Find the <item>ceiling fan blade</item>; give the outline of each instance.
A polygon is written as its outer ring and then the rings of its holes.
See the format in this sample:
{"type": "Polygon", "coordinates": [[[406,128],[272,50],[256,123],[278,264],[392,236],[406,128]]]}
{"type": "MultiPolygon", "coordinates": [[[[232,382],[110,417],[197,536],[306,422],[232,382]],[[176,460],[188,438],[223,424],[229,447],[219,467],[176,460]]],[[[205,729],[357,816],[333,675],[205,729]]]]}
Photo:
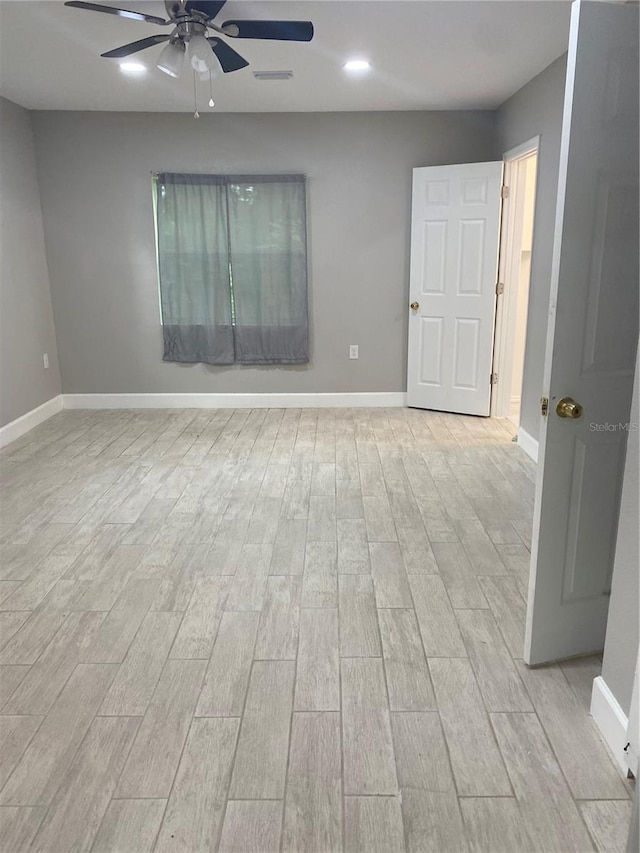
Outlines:
{"type": "Polygon", "coordinates": [[[300,41],[309,41],[313,38],[314,30],[312,23],[303,21],[271,21],[249,20],[233,20],[224,22],[222,29],[229,27],[237,27],[237,33],[231,36],[231,32],[224,34],[237,38],[266,39],[300,41]]]}
{"type": "Polygon", "coordinates": [[[213,20],[219,13],[222,8],[225,4],[226,0],[188,0],[185,6],[186,12],[191,12],[194,10],[199,11],[207,15],[208,20],[213,20]]]}
{"type": "Polygon", "coordinates": [[[213,37],[208,39],[212,49],[225,73],[229,73],[248,66],[250,63],[232,48],[219,39],[213,37]]]}
{"type": "Polygon", "coordinates": [[[127,44],[100,55],[106,58],[122,58],[155,45],[169,40],[171,36],[167,34],[165,35],[156,35],[127,44]]]}
{"type": "Polygon", "coordinates": [[[164,25],[171,22],[159,17],[103,5],[87,2],[82,2],[82,0],[69,0],[65,4],[65,6],[107,13],[117,15],[122,17],[164,25]]]}

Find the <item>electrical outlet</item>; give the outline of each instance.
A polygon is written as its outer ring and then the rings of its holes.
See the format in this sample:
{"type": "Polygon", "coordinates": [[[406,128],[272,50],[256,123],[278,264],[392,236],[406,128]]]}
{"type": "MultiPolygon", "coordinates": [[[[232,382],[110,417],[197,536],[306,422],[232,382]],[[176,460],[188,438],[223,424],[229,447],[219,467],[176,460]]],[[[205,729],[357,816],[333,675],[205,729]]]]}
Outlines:
{"type": "Polygon", "coordinates": [[[359,357],[359,346],[357,345],[350,345],[349,348],[349,358],[352,359],[358,359],[359,357]]]}
{"type": "Polygon", "coordinates": [[[48,369],[49,367],[49,358],[47,353],[43,353],[43,359],[44,369],[48,369]]]}

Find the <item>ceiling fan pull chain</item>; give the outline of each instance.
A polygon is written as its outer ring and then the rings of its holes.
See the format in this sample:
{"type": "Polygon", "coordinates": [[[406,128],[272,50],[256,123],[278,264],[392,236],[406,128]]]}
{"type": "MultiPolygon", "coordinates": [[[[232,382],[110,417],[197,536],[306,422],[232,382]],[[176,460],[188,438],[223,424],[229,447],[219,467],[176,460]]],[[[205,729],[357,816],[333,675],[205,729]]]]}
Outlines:
{"type": "Polygon", "coordinates": [[[212,83],[212,73],[211,69],[209,70],[210,98],[208,104],[209,107],[212,108],[215,106],[215,102],[213,98],[212,83]]]}
{"type": "Polygon", "coordinates": [[[196,81],[196,73],[194,69],[193,74],[193,78],[194,100],[194,118],[199,120],[200,115],[197,108],[197,104],[196,81]]]}

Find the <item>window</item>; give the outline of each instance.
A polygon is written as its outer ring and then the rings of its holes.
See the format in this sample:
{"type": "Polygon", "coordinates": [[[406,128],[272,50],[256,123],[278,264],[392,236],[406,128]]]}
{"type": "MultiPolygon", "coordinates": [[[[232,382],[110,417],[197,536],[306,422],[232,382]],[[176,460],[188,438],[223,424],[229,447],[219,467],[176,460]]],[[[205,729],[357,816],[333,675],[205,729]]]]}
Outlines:
{"type": "Polygon", "coordinates": [[[306,227],[305,178],[300,175],[232,176],[164,173],[156,176],[156,221],[161,309],[164,339],[164,360],[221,364],[307,363],[308,351],[306,227]]]}

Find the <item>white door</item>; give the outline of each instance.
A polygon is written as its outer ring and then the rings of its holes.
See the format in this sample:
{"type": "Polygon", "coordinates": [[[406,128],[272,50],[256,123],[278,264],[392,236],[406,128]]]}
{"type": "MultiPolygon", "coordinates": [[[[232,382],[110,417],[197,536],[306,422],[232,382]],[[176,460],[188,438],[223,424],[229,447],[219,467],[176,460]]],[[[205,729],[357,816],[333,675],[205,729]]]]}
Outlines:
{"type": "Polygon", "coordinates": [[[419,168],[413,170],[413,176],[407,402],[409,406],[476,415],[489,415],[501,199],[502,161],[419,168]]]}
{"type": "Polygon", "coordinates": [[[626,441],[625,424],[629,421],[638,333],[638,6],[578,0],[573,4],[560,162],[560,171],[544,386],[549,399],[548,417],[542,419],[525,649],[526,663],[533,664],[602,649],[604,643],[626,441]],[[581,417],[560,417],[555,409],[564,397],[574,398],[584,409],[581,417]]]}

